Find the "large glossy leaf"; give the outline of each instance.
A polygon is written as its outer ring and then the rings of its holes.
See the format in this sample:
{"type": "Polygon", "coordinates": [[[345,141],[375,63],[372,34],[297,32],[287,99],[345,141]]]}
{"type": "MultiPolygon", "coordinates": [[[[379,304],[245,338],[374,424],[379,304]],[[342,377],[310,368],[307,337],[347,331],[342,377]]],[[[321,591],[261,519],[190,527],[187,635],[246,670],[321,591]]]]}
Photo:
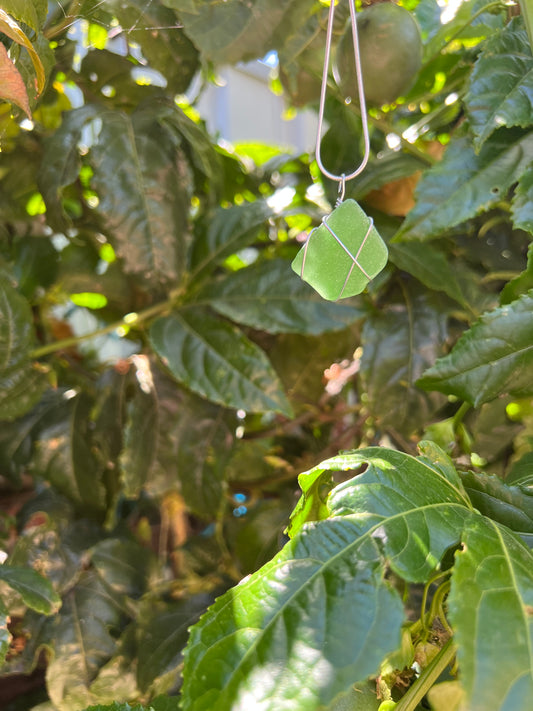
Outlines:
{"type": "Polygon", "coordinates": [[[191,309],[156,320],[150,329],[150,336],[153,347],[176,379],[201,396],[228,407],[254,412],[270,410],[286,414],[290,414],[290,407],[277,376],[263,351],[230,324],[212,316],[202,309],[191,309]]]}
{"type": "Polygon", "coordinates": [[[428,239],[438,235],[490,208],[504,197],[508,189],[521,175],[528,166],[533,150],[533,134],[512,129],[498,132],[485,142],[479,154],[476,154],[470,138],[464,137],[451,142],[442,160],[424,174],[415,192],[416,204],[407,217],[396,238],[400,240],[428,239]]]}
{"type": "Polygon", "coordinates": [[[514,18],[502,31],[487,40],[472,72],[467,93],[464,99],[471,127],[476,136],[474,143],[478,149],[494,131],[502,126],[520,126],[525,128],[531,124],[531,114],[533,106],[533,59],[527,33],[520,18],[514,18]]]}
{"type": "Polygon", "coordinates": [[[5,564],[0,566],[0,580],[5,582],[19,593],[25,605],[43,614],[50,615],[57,612],[61,604],[61,600],[49,581],[33,569],[19,566],[13,566],[5,564]]]}
{"type": "Polygon", "coordinates": [[[531,368],[533,364],[533,293],[529,292],[517,300],[484,315],[462,336],[448,355],[441,358],[421,377],[417,384],[427,390],[437,390],[446,394],[455,395],[477,407],[503,394],[525,396],[533,393],[533,384],[531,378],[531,368]]]}
{"type": "Polygon", "coordinates": [[[153,104],[129,115],[119,112],[107,112],[102,117],[102,123],[97,142],[92,146],[91,157],[94,169],[93,183],[100,200],[98,211],[104,221],[105,230],[117,253],[124,261],[125,272],[142,275],[147,280],[175,284],[185,268],[185,257],[189,240],[188,215],[191,184],[188,164],[174,137],[162,127],[158,119],[158,105],[153,104]]]}
{"type": "Polygon", "coordinates": [[[407,579],[421,580],[431,573],[448,547],[458,543],[463,520],[471,514],[457,474],[443,453],[427,446],[426,454],[418,460],[398,452],[374,448],[346,454],[330,467],[347,470],[369,464],[368,471],[333,490],[330,497],[331,519],[305,526],[268,565],[222,596],[192,630],[185,660],[183,699],[184,711],[230,710],[257,707],[267,710],[311,711],[327,704],[357,681],[375,672],[381,658],[398,646],[402,619],[400,599],[384,580],[383,554],[407,579]],[[416,529],[417,536],[406,534],[416,529]]]}
{"type": "Polygon", "coordinates": [[[458,645],[458,657],[462,684],[466,692],[466,707],[471,711],[512,711],[530,706],[533,693],[533,655],[532,651],[533,629],[533,555],[515,535],[496,523],[482,516],[472,518],[463,531],[463,548],[456,554],[451,591],[448,599],[451,621],[454,628],[454,638],[458,645]]]}
{"type": "Polygon", "coordinates": [[[287,333],[318,334],[330,331],[340,330],[364,315],[364,310],[349,302],[333,303],[324,301],[319,295],[292,272],[288,261],[279,259],[260,263],[228,275],[220,280],[212,282],[198,295],[198,301],[205,301],[216,311],[238,323],[271,333],[287,333]]]}
{"type": "Polygon", "coordinates": [[[100,668],[113,654],[116,642],[111,633],[113,629],[119,629],[124,615],[119,599],[101,581],[95,571],[85,571],[73,590],[64,598],[63,607],[54,622],[50,644],[54,653],[53,660],[49,663],[46,674],[48,693],[53,704],[61,711],[83,708],[92,702],[89,686],[100,668]]]}
{"type": "Polygon", "coordinates": [[[512,206],[513,224],[518,228],[533,234],[533,167],[529,167],[520,177],[513,201],[512,206]]]}
{"type": "Polygon", "coordinates": [[[47,386],[47,379],[44,373],[34,368],[30,360],[30,351],[35,339],[31,309],[29,303],[16,290],[11,284],[9,277],[4,271],[0,269],[0,420],[12,420],[26,413],[40,398],[47,386]]]}
{"type": "Polygon", "coordinates": [[[416,289],[406,287],[403,292],[404,302],[391,303],[369,317],[364,324],[361,342],[363,349],[360,368],[361,390],[365,393],[367,406],[380,425],[408,435],[425,423],[440,404],[440,399],[429,398],[414,386],[417,380],[442,350],[442,345],[447,337],[447,309],[438,296],[419,293],[416,289]]]}

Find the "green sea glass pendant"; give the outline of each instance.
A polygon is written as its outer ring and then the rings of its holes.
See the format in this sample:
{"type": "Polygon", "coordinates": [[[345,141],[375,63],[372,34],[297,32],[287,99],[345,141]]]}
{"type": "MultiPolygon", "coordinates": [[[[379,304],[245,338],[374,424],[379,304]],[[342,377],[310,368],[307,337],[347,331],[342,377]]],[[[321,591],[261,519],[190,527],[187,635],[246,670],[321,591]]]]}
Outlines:
{"type": "Polygon", "coordinates": [[[292,262],[292,268],[301,278],[312,286],[324,299],[335,301],[361,293],[367,285],[387,264],[388,251],[385,243],[373,225],[373,221],[352,198],[339,204],[329,215],[324,218],[321,225],[311,231],[305,244],[292,262]]]}

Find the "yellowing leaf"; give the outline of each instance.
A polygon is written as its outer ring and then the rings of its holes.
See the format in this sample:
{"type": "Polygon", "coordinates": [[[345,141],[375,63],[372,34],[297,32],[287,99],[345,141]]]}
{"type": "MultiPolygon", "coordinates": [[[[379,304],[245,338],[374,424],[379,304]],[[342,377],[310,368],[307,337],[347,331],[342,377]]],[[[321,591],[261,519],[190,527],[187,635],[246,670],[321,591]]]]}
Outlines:
{"type": "Polygon", "coordinates": [[[27,92],[22,77],[10,59],[4,45],[0,43],[0,98],[16,105],[23,110],[31,120],[31,112],[27,92]]]}

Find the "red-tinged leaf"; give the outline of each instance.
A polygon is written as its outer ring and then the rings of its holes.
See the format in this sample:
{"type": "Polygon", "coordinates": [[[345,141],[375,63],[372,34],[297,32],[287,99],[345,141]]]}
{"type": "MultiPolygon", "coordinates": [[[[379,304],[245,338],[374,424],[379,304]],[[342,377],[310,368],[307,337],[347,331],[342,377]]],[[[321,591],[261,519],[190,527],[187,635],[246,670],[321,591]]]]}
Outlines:
{"type": "Polygon", "coordinates": [[[4,45],[0,43],[0,98],[12,103],[22,109],[31,120],[31,112],[27,92],[22,77],[8,56],[7,51],[4,45]]]}

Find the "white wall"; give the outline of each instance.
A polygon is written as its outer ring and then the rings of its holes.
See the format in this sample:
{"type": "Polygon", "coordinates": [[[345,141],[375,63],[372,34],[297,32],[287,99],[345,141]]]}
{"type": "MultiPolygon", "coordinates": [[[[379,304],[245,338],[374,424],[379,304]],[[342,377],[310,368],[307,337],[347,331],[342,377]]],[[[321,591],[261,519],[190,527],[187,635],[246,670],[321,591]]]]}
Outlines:
{"type": "Polygon", "coordinates": [[[283,117],[286,107],[283,97],[274,95],[268,87],[270,67],[258,61],[234,67],[223,67],[218,73],[222,86],[210,85],[201,97],[197,107],[212,135],[235,143],[255,141],[282,146],[297,152],[314,152],[316,136],[316,114],[311,111],[301,111],[292,119],[288,120],[283,117]]]}

